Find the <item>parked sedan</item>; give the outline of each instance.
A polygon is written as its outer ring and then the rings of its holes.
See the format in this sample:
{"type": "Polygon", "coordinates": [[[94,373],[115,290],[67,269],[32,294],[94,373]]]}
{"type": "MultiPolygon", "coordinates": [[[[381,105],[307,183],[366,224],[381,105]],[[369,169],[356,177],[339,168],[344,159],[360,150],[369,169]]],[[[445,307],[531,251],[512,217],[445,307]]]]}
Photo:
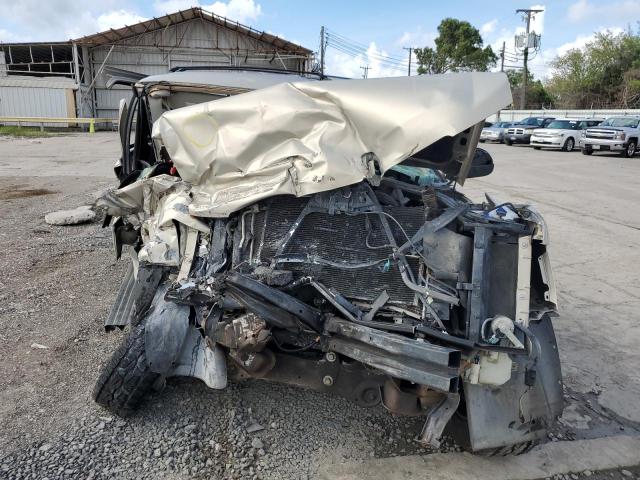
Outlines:
{"type": "Polygon", "coordinates": [[[483,128],[481,132],[480,138],[480,142],[494,142],[503,143],[506,129],[514,125],[512,122],[497,122],[492,125],[488,127],[483,128]]]}
{"type": "Polygon", "coordinates": [[[579,141],[581,131],[587,128],[599,125],[604,119],[556,119],[545,128],[534,130],[531,136],[530,143],[534,149],[541,149],[542,147],[557,148],[567,152],[572,151],[579,141]]]}

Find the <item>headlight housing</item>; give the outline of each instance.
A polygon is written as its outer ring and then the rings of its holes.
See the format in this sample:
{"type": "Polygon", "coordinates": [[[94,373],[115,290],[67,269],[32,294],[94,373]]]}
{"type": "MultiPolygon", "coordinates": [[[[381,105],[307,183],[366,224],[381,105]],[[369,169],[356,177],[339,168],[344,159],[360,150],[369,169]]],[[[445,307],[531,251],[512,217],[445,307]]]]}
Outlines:
{"type": "Polygon", "coordinates": [[[523,131],[527,134],[531,134],[536,130],[534,129],[526,129],[523,131]]]}
{"type": "Polygon", "coordinates": [[[615,135],[615,139],[624,140],[625,140],[626,136],[626,135],[624,132],[620,132],[615,135]]]}

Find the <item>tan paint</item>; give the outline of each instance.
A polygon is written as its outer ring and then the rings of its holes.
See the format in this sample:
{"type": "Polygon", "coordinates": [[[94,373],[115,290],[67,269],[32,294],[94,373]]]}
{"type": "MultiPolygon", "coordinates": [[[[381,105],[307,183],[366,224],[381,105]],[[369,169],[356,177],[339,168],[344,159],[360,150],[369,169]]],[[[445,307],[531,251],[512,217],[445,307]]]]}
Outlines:
{"type": "MultiPolygon", "coordinates": [[[[165,112],[153,125],[153,136],[157,146],[164,145],[183,180],[191,185],[192,202],[188,210],[195,217],[224,217],[261,199],[283,194],[302,196],[347,186],[375,176],[374,161],[377,161],[382,173],[443,137],[457,135],[511,102],[510,88],[505,74],[475,72],[455,74],[359,80],[337,80],[285,83],[235,96],[165,112]]],[[[468,169],[472,154],[460,169],[463,175],[468,169]]]]}

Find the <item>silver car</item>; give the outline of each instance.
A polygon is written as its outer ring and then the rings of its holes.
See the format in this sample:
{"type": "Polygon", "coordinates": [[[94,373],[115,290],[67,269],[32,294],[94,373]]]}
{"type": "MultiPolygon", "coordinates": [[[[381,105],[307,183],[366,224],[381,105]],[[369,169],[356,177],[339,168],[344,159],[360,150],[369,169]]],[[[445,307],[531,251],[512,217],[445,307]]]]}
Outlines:
{"type": "Polygon", "coordinates": [[[480,142],[493,142],[504,143],[504,136],[506,129],[514,125],[512,122],[497,122],[490,126],[482,129],[480,137],[480,142]]]}

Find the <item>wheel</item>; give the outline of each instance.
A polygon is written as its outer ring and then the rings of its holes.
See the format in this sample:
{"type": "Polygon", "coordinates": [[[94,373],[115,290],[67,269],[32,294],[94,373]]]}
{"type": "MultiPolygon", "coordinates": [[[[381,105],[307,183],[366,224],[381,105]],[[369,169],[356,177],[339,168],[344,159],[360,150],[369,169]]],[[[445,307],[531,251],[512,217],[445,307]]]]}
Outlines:
{"type": "Polygon", "coordinates": [[[537,146],[532,147],[536,150],[541,150],[541,147],[537,146]]]}
{"type": "Polygon", "coordinates": [[[143,401],[146,396],[153,388],[160,375],[150,371],[145,354],[144,334],[145,330],[145,320],[133,328],[130,334],[116,350],[109,361],[102,369],[93,391],[92,397],[96,402],[119,416],[126,417],[135,411],[143,401]]]}
{"type": "Polygon", "coordinates": [[[626,148],[622,153],[622,156],[628,158],[633,157],[635,154],[637,145],[635,140],[630,140],[626,148]]]}
{"type": "Polygon", "coordinates": [[[505,144],[509,146],[512,146],[513,144],[513,142],[509,140],[505,140],[505,144]]]}
{"type": "Polygon", "coordinates": [[[478,141],[481,143],[485,143],[485,140],[482,139],[478,141]]]}
{"type": "Polygon", "coordinates": [[[562,148],[562,151],[569,152],[573,151],[573,150],[575,146],[575,142],[573,138],[571,137],[569,137],[565,142],[562,148]]]}
{"type": "Polygon", "coordinates": [[[593,154],[593,150],[591,149],[584,149],[584,147],[581,151],[583,155],[591,155],[593,154]]]}

